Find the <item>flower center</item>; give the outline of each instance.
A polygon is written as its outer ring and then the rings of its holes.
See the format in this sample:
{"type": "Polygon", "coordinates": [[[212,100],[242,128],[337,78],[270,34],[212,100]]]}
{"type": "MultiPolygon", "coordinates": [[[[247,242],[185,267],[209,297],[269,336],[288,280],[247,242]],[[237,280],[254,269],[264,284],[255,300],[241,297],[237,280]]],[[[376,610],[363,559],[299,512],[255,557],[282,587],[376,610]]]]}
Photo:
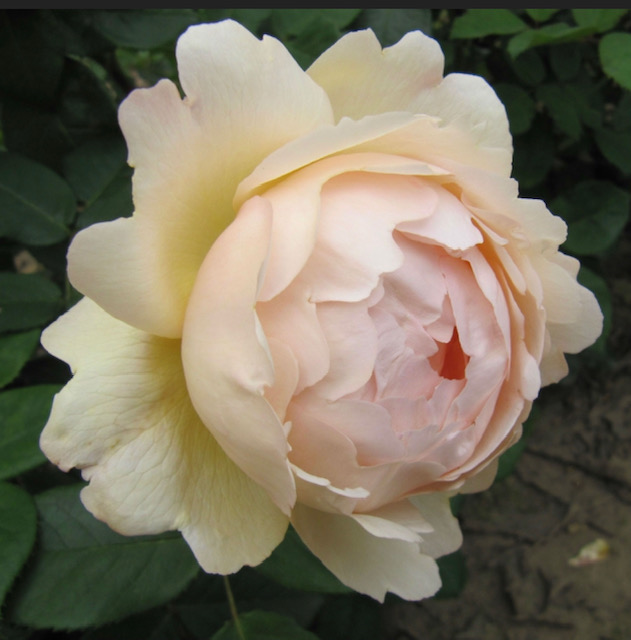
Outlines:
{"type": "Polygon", "coordinates": [[[453,380],[464,378],[466,366],[469,361],[469,356],[463,352],[460,342],[457,328],[454,328],[451,339],[446,343],[437,342],[438,351],[428,359],[431,366],[442,378],[453,380]]]}

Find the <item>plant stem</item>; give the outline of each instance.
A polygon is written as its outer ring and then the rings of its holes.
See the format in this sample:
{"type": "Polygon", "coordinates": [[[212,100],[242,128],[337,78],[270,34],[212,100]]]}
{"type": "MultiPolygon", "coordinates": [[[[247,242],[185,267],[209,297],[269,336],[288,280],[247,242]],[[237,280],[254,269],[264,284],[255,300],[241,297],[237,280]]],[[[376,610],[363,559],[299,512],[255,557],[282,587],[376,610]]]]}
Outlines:
{"type": "Polygon", "coordinates": [[[238,637],[242,640],[246,640],[239,618],[238,613],[229,580],[228,576],[224,575],[223,578],[231,615],[234,622],[235,627],[238,637]]]}

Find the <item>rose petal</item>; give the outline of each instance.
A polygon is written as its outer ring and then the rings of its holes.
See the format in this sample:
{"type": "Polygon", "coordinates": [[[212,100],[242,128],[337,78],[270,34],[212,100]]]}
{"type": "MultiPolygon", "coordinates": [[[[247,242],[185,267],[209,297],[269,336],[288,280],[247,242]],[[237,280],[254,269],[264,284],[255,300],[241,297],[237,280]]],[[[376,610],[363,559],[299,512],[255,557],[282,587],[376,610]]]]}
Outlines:
{"type": "Polygon", "coordinates": [[[319,395],[333,401],[362,387],[371,377],[377,355],[377,333],[365,304],[359,303],[354,304],[330,302],[317,305],[317,313],[321,328],[326,338],[330,354],[330,367],[325,377],[313,387],[313,391],[319,395]]]}
{"type": "Polygon", "coordinates": [[[459,199],[443,188],[436,188],[437,202],[431,216],[427,216],[420,220],[408,221],[398,224],[397,229],[401,232],[415,236],[429,244],[438,244],[448,249],[462,251],[482,242],[483,238],[478,228],[474,226],[471,220],[471,213],[464,207],[459,199]]]}
{"type": "Polygon", "coordinates": [[[376,537],[372,535],[350,517],[322,512],[297,504],[292,516],[292,523],[306,545],[343,583],[382,602],[387,592],[392,592],[405,599],[415,600],[433,595],[441,586],[437,567],[433,559],[419,552],[419,544],[402,540],[376,537]]]}
{"type": "Polygon", "coordinates": [[[422,517],[429,522],[434,531],[422,534],[421,552],[435,558],[454,552],[462,545],[462,534],[457,520],[452,514],[449,501],[449,495],[444,493],[434,493],[432,494],[423,494],[410,497],[409,501],[418,509],[422,517]]]}
{"type": "Polygon", "coordinates": [[[309,299],[308,290],[299,284],[290,287],[268,302],[257,302],[256,309],[266,336],[283,344],[289,349],[298,366],[298,380],[295,392],[297,394],[307,387],[315,384],[325,376],[330,367],[329,347],[317,316],[316,305],[309,299]]]}
{"type": "Polygon", "coordinates": [[[296,391],[299,378],[299,368],[295,357],[291,350],[286,344],[268,336],[267,335],[270,353],[272,357],[274,368],[274,385],[265,389],[265,397],[275,411],[281,421],[283,421],[285,416],[287,407],[296,391]]]}
{"type": "Polygon", "coordinates": [[[267,490],[274,501],[285,513],[289,512],[295,500],[295,488],[287,457],[289,449],[282,423],[264,396],[265,387],[273,386],[274,375],[272,362],[264,335],[254,309],[268,251],[271,228],[271,214],[268,203],[259,197],[247,202],[235,220],[216,241],[201,267],[188,304],[182,342],[182,358],[191,401],[204,423],[230,457],[247,474],[267,490]]]}
{"type": "MultiPolygon", "coordinates": [[[[265,281],[259,295],[259,300],[268,301],[286,288],[303,268],[314,250],[323,244],[326,255],[319,258],[324,267],[333,272],[329,276],[325,273],[308,281],[321,287],[332,277],[334,286],[348,268],[345,261],[340,266],[329,254],[334,253],[342,259],[346,257],[343,251],[349,248],[347,238],[340,230],[352,225],[354,234],[366,224],[362,237],[369,240],[368,247],[362,247],[359,243],[347,258],[351,263],[360,262],[355,271],[367,267],[364,253],[377,242],[383,243],[383,233],[402,220],[431,214],[434,193],[421,181],[407,176],[433,174],[433,169],[424,163],[416,163],[410,159],[387,155],[366,153],[337,156],[325,159],[294,173],[262,194],[273,206],[272,248],[265,281]],[[400,210],[393,211],[390,203],[394,197],[399,202],[400,210]],[[373,230],[382,232],[373,240],[369,232],[373,230]],[[378,170],[378,177],[372,174],[378,170]]],[[[385,262],[385,268],[391,268],[399,254],[395,247],[385,254],[378,266],[385,262]]],[[[377,268],[371,265],[369,274],[364,277],[374,288],[377,268]]],[[[321,299],[332,299],[323,293],[321,299]]]]}
{"type": "Polygon", "coordinates": [[[186,303],[202,260],[216,238],[235,216],[231,200],[239,182],[268,154],[288,142],[332,122],[332,111],[326,94],[301,69],[285,48],[275,39],[267,37],[260,41],[236,22],[192,26],[178,41],[177,54],[180,79],[187,96],[183,101],[173,83],[164,80],[152,88],[133,91],[120,107],[119,120],[129,148],[129,162],[134,166],[133,195],[136,210],[132,222],[100,225],[80,234],[81,242],[70,252],[70,274],[74,285],[114,316],[150,333],[170,337],[181,336],[186,303]]]}
{"type": "Polygon", "coordinates": [[[506,177],[510,176],[512,165],[512,139],[509,130],[505,107],[486,80],[479,76],[456,73],[448,75],[438,86],[423,91],[410,107],[413,112],[439,117],[445,127],[452,127],[473,136],[477,145],[484,148],[489,158],[494,158],[490,170],[506,177]]]}
{"type": "Polygon", "coordinates": [[[439,84],[443,76],[444,56],[437,42],[418,31],[407,33],[398,43],[383,50],[374,33],[370,29],[346,34],[318,58],[306,72],[324,89],[332,102],[336,120],[346,116],[357,120],[367,115],[396,111],[412,111],[410,106],[424,89],[439,84]]]}
{"type": "Polygon", "coordinates": [[[203,568],[209,572],[231,573],[246,564],[257,564],[267,557],[284,536],[287,520],[262,489],[238,468],[225,454],[197,416],[189,400],[181,365],[179,342],[150,336],[114,319],[88,299],[84,299],[43,333],[43,343],[52,353],[70,363],[76,376],[56,397],[50,418],[41,436],[41,446],[48,457],[65,470],[78,466],[90,484],[82,493],[82,501],[94,515],[125,535],[153,534],[172,529],[181,530],[203,568]]]}

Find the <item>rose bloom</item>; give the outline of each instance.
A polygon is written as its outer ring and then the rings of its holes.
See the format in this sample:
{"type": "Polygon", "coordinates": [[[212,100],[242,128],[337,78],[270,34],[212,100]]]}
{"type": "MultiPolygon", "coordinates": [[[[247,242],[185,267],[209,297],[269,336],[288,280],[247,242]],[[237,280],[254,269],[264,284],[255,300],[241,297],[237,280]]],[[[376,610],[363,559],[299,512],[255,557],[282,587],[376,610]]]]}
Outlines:
{"type": "Polygon", "coordinates": [[[443,77],[443,55],[437,42],[415,31],[383,51],[371,30],[348,33],[304,72],[276,38],[258,39],[233,21],[191,27],[177,42],[177,60],[184,99],[170,80],[131,93],[118,113],[133,168],[134,216],[92,226],[76,235],[68,254],[70,282],[86,297],[44,332],[45,349],[69,363],[75,376],[57,396],[40,442],[45,454],[62,469],[79,468],[89,484],[81,494],[86,508],[117,531],[131,536],[179,529],[205,571],[226,574],[263,561],[282,540],[290,522],[308,547],[345,585],[381,600],[389,590],[408,600],[431,596],[441,586],[435,558],[458,549],[462,536],[448,505],[451,495],[487,488],[495,475],[497,457],[517,440],[540,386],[559,380],[568,372],[563,352],[576,353],[598,338],[603,318],[593,295],[576,281],[578,261],[559,252],[567,227],[538,200],[518,199],[518,186],[511,177],[512,144],[504,107],[483,78],[458,73],[443,77]]]}

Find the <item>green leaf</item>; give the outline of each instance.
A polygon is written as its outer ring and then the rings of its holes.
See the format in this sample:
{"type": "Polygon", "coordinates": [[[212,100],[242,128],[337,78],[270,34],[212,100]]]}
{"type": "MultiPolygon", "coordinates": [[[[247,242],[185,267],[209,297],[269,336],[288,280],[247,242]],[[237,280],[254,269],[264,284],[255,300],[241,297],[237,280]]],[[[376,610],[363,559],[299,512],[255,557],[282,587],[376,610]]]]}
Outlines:
{"type": "Polygon", "coordinates": [[[324,18],[332,24],[339,30],[341,30],[347,27],[355,20],[362,11],[362,9],[319,9],[323,18],[324,18]]]}
{"type": "Polygon", "coordinates": [[[38,274],[27,275],[2,272],[0,276],[0,332],[25,330],[44,325],[58,316],[63,307],[61,292],[55,284],[38,274]]]}
{"type": "Polygon", "coordinates": [[[615,32],[605,35],[599,43],[599,55],[604,73],[626,89],[631,90],[631,34],[615,32]]]}
{"type": "Polygon", "coordinates": [[[455,598],[461,593],[465,586],[467,579],[467,572],[465,559],[462,551],[459,550],[451,554],[438,558],[437,561],[442,584],[441,588],[435,596],[438,599],[455,598]]]}
{"type": "Polygon", "coordinates": [[[74,145],[80,145],[92,138],[103,135],[109,132],[118,132],[116,95],[112,90],[95,72],[94,66],[89,64],[89,60],[67,58],[60,90],[60,99],[57,110],[63,126],[72,140],[74,145]]]}
{"type": "Polygon", "coordinates": [[[548,113],[554,122],[557,128],[575,141],[580,137],[582,130],[582,125],[576,103],[572,100],[568,100],[568,92],[566,87],[557,83],[550,83],[539,86],[536,91],[537,99],[545,106],[548,113]]]}
{"type": "Polygon", "coordinates": [[[14,380],[18,375],[23,367],[30,358],[39,342],[40,331],[36,329],[30,331],[0,336],[0,387],[5,386],[14,380]]]}
{"type": "Polygon", "coordinates": [[[305,70],[320,54],[334,43],[339,38],[340,34],[339,30],[330,22],[321,16],[308,23],[304,30],[287,44],[288,48],[294,57],[305,70]]]}
{"type": "Polygon", "coordinates": [[[61,387],[57,385],[37,385],[7,391],[0,393],[0,479],[6,479],[33,468],[44,462],[46,458],[39,448],[39,436],[48,418],[53,398],[61,387]]]}
{"type": "Polygon", "coordinates": [[[581,266],[578,276],[578,282],[593,292],[596,297],[603,314],[603,331],[599,337],[589,349],[605,354],[607,339],[611,331],[613,314],[613,306],[610,289],[606,281],[596,273],[584,266],[581,266]]]}
{"type": "Polygon", "coordinates": [[[35,506],[29,494],[18,487],[8,483],[0,483],[0,605],[4,599],[9,588],[29,556],[36,537],[37,520],[35,506]]]}
{"type": "Polygon", "coordinates": [[[199,568],[189,548],[179,534],[170,533],[157,536],[125,537],[114,532],[87,512],[79,500],[79,485],[51,489],[35,497],[40,519],[40,542],[32,563],[16,586],[14,595],[9,604],[9,614],[15,622],[36,628],[74,629],[101,625],[168,602],[180,593],[198,572],[199,568]]]}
{"type": "Polygon", "coordinates": [[[132,195],[132,169],[124,166],[120,171],[101,193],[97,200],[80,213],[77,222],[77,228],[82,229],[95,223],[113,220],[120,217],[128,217],[132,215],[134,209],[132,195]]]}
{"type": "Polygon", "coordinates": [[[431,9],[410,8],[406,9],[365,9],[358,20],[358,26],[362,28],[371,28],[383,46],[389,46],[396,43],[408,32],[417,29],[428,35],[432,34],[432,18],[431,9]]]}
{"type": "Polygon", "coordinates": [[[606,251],[618,238],[629,218],[630,194],[607,181],[590,180],[578,184],[565,195],[558,198],[551,203],[551,209],[568,223],[568,237],[562,248],[577,255],[594,255],[606,251]]]}
{"type": "Polygon", "coordinates": [[[289,588],[326,593],[347,593],[353,591],[340,582],[304,544],[294,529],[290,527],[283,541],[264,562],[255,568],[255,570],[289,588]]]}
{"type": "Polygon", "coordinates": [[[22,154],[57,171],[61,169],[61,159],[74,145],[73,141],[61,120],[58,113],[47,107],[7,98],[3,101],[1,113],[3,134],[5,146],[9,151],[22,154]]]}
{"type": "Polygon", "coordinates": [[[273,9],[271,17],[272,31],[284,42],[292,54],[303,68],[307,68],[317,56],[339,39],[341,35],[341,29],[348,25],[362,10],[353,9],[273,9]]]}
{"type": "Polygon", "coordinates": [[[97,138],[90,140],[67,155],[64,159],[64,173],[77,198],[87,204],[93,203],[126,164],[127,151],[124,140],[118,136],[97,138]]]}
{"type": "Polygon", "coordinates": [[[617,106],[612,118],[612,126],[617,131],[631,130],[631,92],[624,91],[621,99],[617,106]]]}
{"type": "Polygon", "coordinates": [[[530,29],[519,34],[510,39],[507,48],[510,55],[515,58],[528,49],[545,45],[580,41],[587,36],[593,34],[595,30],[593,27],[575,27],[562,23],[555,23],[536,29],[530,29]]]}
{"type": "Polygon", "coordinates": [[[600,150],[607,160],[616,166],[624,175],[631,175],[631,131],[614,131],[602,128],[596,130],[594,133],[595,140],[600,150]]]}
{"type": "Polygon", "coordinates": [[[505,106],[509,120],[511,133],[517,135],[524,133],[529,129],[536,112],[534,102],[530,96],[524,89],[517,85],[501,83],[493,86],[496,93],[505,106]]]}
{"type": "Polygon", "coordinates": [[[509,58],[509,63],[514,72],[521,81],[525,84],[536,87],[546,78],[546,68],[538,52],[530,50],[525,52],[516,59],[509,58]]]}
{"type": "Polygon", "coordinates": [[[572,9],[572,15],[577,24],[582,27],[592,27],[598,32],[610,31],[628,11],[628,9],[616,9],[606,8],[604,9],[572,9]]]}
{"type": "Polygon", "coordinates": [[[582,59],[581,50],[581,45],[574,43],[569,43],[555,46],[549,50],[550,63],[555,75],[559,80],[564,81],[570,80],[576,77],[580,71],[582,59]]]}
{"type": "Polygon", "coordinates": [[[124,141],[119,137],[108,137],[91,140],[67,156],[64,161],[64,171],[78,198],[84,202],[85,206],[77,221],[77,227],[81,229],[97,222],[108,221],[120,217],[130,216],[133,211],[131,180],[132,171],[126,162],[127,153],[124,141]]]}
{"type": "Polygon", "coordinates": [[[525,9],[526,13],[534,20],[537,22],[545,22],[557,13],[560,9],[525,9]]]}
{"type": "Polygon", "coordinates": [[[212,640],[241,640],[243,636],[248,640],[318,640],[317,636],[303,629],[293,620],[278,614],[261,611],[253,611],[239,616],[239,622],[243,635],[236,629],[234,622],[227,623],[219,632],[212,636],[212,640]]]}
{"type": "Polygon", "coordinates": [[[510,9],[468,9],[464,15],[455,18],[450,36],[452,39],[465,38],[479,38],[491,35],[504,35],[518,33],[528,28],[526,24],[510,9]]]}
{"type": "Polygon", "coordinates": [[[604,110],[604,104],[603,95],[600,87],[596,84],[585,74],[580,74],[575,80],[564,85],[565,90],[567,91],[566,100],[573,103],[582,122],[587,126],[591,128],[601,128],[604,110]]]}
{"type": "Polygon", "coordinates": [[[93,12],[93,24],[98,31],[116,46],[137,49],[152,49],[166,44],[173,41],[191,25],[198,21],[194,11],[187,9],[123,9],[121,10],[101,10],[93,12]]]}
{"type": "Polygon", "coordinates": [[[554,161],[555,146],[553,138],[539,126],[533,126],[528,133],[518,136],[514,140],[514,149],[513,174],[518,181],[522,189],[534,187],[544,180],[551,168],[554,161]]]}
{"type": "Polygon", "coordinates": [[[77,207],[72,191],[63,179],[46,167],[21,156],[5,152],[0,154],[0,235],[28,244],[37,245],[53,244],[64,239],[70,234],[66,225],[71,222],[77,207]]]}
{"type": "Polygon", "coordinates": [[[320,9],[272,9],[271,22],[275,34],[283,41],[290,38],[298,36],[314,22],[318,22],[320,17],[320,9]]]}

